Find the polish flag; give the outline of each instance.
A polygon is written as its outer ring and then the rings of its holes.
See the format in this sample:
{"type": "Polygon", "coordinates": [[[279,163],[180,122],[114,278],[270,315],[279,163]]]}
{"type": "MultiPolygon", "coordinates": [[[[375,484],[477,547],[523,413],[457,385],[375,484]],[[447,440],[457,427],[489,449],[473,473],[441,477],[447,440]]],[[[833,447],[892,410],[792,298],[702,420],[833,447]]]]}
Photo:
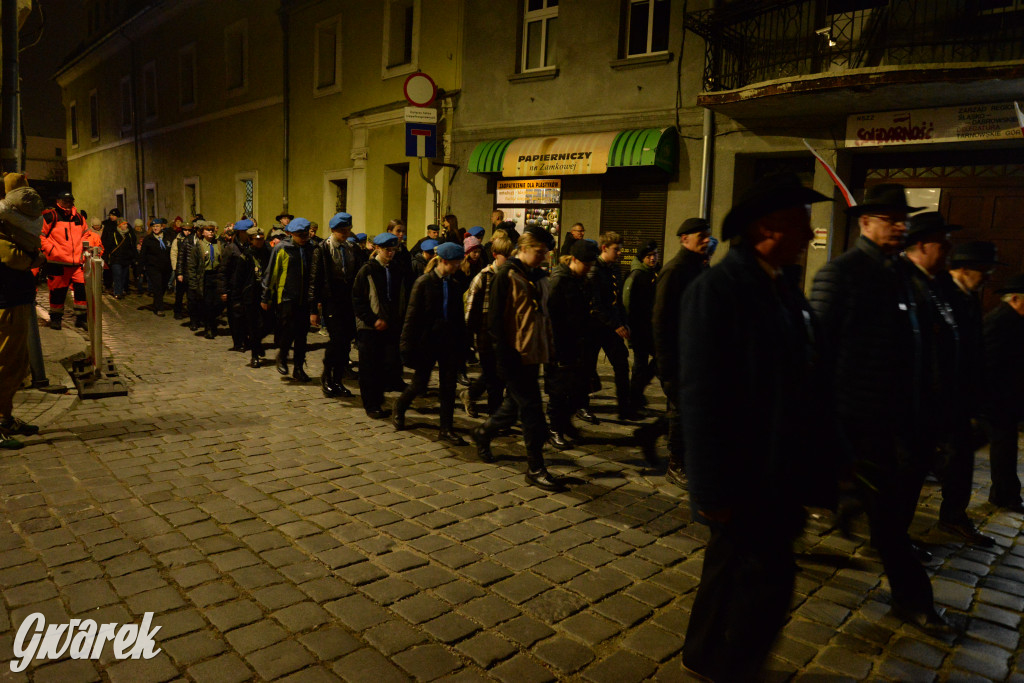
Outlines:
{"type": "Polygon", "coordinates": [[[1014,106],[1019,125],[1022,132],[1022,136],[1024,136],[1024,113],[1021,108],[1019,104],[1015,100],[1014,106]]]}
{"type": "MultiPolygon", "coordinates": [[[[848,206],[853,206],[857,204],[852,194],[844,183],[838,176],[834,170],[816,150],[808,143],[806,139],[802,139],[803,143],[822,166],[842,194],[848,206]]],[[[1024,129],[1024,122],[1022,122],[1022,129],[1024,129]]]]}

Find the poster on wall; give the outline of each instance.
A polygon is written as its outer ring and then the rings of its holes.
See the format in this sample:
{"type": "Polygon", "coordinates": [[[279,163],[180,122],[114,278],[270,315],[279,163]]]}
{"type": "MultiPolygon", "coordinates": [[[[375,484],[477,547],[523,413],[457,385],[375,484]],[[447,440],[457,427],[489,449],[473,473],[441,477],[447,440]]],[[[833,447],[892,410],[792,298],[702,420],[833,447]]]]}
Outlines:
{"type": "Polygon", "coordinates": [[[515,221],[517,230],[521,233],[527,226],[537,226],[543,228],[553,235],[557,243],[560,239],[561,179],[526,179],[518,180],[498,181],[496,191],[496,208],[502,210],[506,221],[515,221]]]}
{"type": "Polygon", "coordinates": [[[856,147],[977,141],[1021,138],[1022,130],[1011,102],[992,104],[970,105],[955,107],[935,108],[850,115],[847,120],[846,147],[856,147]]]}

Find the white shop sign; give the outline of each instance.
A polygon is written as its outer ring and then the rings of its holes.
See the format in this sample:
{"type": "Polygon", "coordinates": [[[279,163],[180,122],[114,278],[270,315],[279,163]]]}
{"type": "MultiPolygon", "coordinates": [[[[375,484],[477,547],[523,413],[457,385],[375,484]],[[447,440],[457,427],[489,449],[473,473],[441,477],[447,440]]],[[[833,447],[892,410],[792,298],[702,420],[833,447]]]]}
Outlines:
{"type": "Polygon", "coordinates": [[[1013,139],[1022,139],[1021,126],[1016,116],[1012,102],[1002,103],[850,115],[847,119],[846,147],[858,147],[1013,139]]]}

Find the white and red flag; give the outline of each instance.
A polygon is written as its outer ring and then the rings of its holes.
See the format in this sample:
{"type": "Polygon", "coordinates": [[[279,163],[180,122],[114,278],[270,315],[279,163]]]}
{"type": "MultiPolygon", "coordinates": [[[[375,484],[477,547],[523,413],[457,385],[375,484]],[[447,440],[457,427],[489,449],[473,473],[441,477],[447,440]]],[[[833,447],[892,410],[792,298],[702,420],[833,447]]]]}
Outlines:
{"type": "MultiPolygon", "coordinates": [[[[848,206],[852,206],[856,205],[856,201],[851,193],[843,181],[839,177],[835,171],[815,149],[808,143],[806,139],[802,139],[804,144],[822,166],[835,184],[842,194],[848,206]]],[[[1024,122],[1021,126],[1024,127],[1024,122]]]]}

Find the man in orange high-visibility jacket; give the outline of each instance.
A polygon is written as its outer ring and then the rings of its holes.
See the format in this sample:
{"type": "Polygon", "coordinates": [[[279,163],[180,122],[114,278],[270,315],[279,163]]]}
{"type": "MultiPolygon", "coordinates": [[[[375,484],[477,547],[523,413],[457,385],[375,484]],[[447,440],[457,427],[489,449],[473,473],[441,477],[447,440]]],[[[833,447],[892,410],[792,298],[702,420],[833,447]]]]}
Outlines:
{"type": "Polygon", "coordinates": [[[46,259],[45,269],[50,297],[50,327],[60,330],[68,288],[72,287],[76,327],[87,327],[87,307],[82,260],[83,248],[90,246],[86,222],[74,206],[74,198],[70,192],[64,192],[57,198],[57,206],[43,212],[44,224],[40,236],[42,252],[46,259]]]}

